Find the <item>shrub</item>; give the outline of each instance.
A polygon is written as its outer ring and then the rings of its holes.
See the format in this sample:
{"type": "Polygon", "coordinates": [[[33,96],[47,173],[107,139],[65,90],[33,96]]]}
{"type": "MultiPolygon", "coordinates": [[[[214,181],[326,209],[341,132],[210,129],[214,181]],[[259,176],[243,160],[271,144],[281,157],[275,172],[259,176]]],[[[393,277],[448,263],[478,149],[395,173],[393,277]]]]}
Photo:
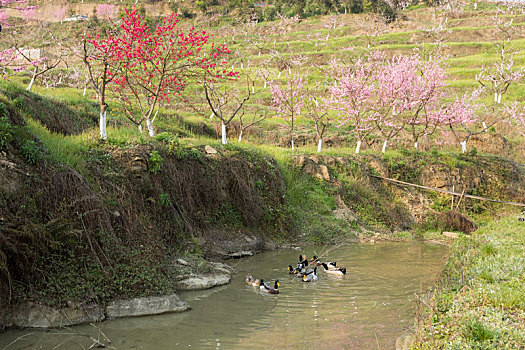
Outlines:
{"type": "MultiPolygon", "coordinates": [[[[12,134],[12,130],[13,128],[11,124],[6,116],[4,116],[0,118],[0,147],[1,149],[5,148],[11,143],[13,135],[12,134]]],[[[0,113],[2,113],[1,109],[0,113]]]]}
{"type": "Polygon", "coordinates": [[[156,174],[161,170],[164,159],[162,157],[157,151],[153,151],[152,154],[149,159],[149,171],[154,174],[156,174]]]}
{"type": "Polygon", "coordinates": [[[41,151],[39,146],[36,142],[32,140],[28,140],[21,146],[21,150],[22,154],[29,164],[36,164],[41,158],[41,151]]]}
{"type": "Polygon", "coordinates": [[[176,137],[177,136],[170,132],[163,132],[158,134],[154,137],[156,141],[163,142],[169,143],[172,140],[176,138],[176,137]]]}
{"type": "Polygon", "coordinates": [[[177,159],[185,159],[188,155],[188,151],[186,147],[182,145],[177,137],[175,137],[168,142],[168,154],[173,156],[177,159]]]}
{"type": "Polygon", "coordinates": [[[159,196],[159,202],[162,206],[167,207],[168,207],[172,205],[171,198],[170,200],[169,194],[165,193],[161,193],[159,196]]]}

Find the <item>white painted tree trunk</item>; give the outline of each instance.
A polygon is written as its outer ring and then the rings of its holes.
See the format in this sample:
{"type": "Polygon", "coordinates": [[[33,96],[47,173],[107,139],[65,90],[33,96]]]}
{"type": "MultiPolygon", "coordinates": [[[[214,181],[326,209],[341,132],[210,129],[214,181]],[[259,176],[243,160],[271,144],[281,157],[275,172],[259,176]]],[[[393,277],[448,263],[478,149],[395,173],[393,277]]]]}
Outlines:
{"type": "Polygon", "coordinates": [[[29,84],[26,89],[26,91],[31,91],[33,85],[35,81],[35,76],[33,76],[29,84]]]}
{"type": "Polygon", "coordinates": [[[477,9],[477,4],[478,6],[477,2],[475,3],[474,4],[474,9],[477,9]]]}
{"type": "Polygon", "coordinates": [[[242,128],[239,134],[238,142],[240,143],[242,142],[243,130],[242,128]]]}
{"type": "Polygon", "coordinates": [[[323,140],[321,137],[318,142],[318,147],[317,152],[320,153],[321,153],[322,149],[323,140]]]}
{"type": "Polygon", "coordinates": [[[467,146],[466,148],[467,141],[463,141],[461,142],[460,142],[462,149],[462,153],[466,153],[467,151],[467,146]]]}
{"type": "Polygon", "coordinates": [[[363,141],[358,141],[356,147],[355,153],[358,154],[359,154],[362,142],[363,141]]]}
{"type": "Polygon", "coordinates": [[[265,79],[264,84],[264,88],[268,87],[267,86],[267,82],[265,79]]]}
{"type": "Polygon", "coordinates": [[[146,122],[148,130],[148,133],[150,137],[154,137],[155,135],[153,126],[153,122],[148,118],[147,117],[146,122]]]}
{"type": "Polygon", "coordinates": [[[107,140],[107,127],[106,129],[107,122],[106,115],[106,111],[102,112],[104,113],[100,113],[99,124],[100,131],[100,135],[101,139],[106,140],[107,140]]]}
{"type": "Polygon", "coordinates": [[[222,144],[227,144],[226,126],[222,121],[221,125],[222,133],[222,144]]]}
{"type": "Polygon", "coordinates": [[[385,153],[387,146],[388,140],[385,140],[382,148],[382,153],[385,153]]]}
{"type": "Polygon", "coordinates": [[[500,104],[501,102],[502,95],[500,92],[498,95],[497,103],[500,104]]]}
{"type": "Polygon", "coordinates": [[[291,143],[292,152],[295,148],[294,145],[294,141],[292,138],[291,143]]]}
{"type": "Polygon", "coordinates": [[[87,91],[87,83],[84,87],[83,92],[83,96],[85,96],[87,91]]]}
{"type": "Polygon", "coordinates": [[[280,71],[278,75],[278,78],[280,78],[282,72],[280,71]]]}
{"type": "Polygon", "coordinates": [[[417,149],[418,149],[418,142],[415,142],[414,144],[414,148],[417,149]]]}
{"type": "Polygon", "coordinates": [[[487,127],[485,122],[482,122],[484,130],[488,129],[487,128],[487,127]]]}
{"type": "Polygon", "coordinates": [[[140,133],[142,136],[143,131],[142,124],[139,124],[138,127],[140,133]]]}

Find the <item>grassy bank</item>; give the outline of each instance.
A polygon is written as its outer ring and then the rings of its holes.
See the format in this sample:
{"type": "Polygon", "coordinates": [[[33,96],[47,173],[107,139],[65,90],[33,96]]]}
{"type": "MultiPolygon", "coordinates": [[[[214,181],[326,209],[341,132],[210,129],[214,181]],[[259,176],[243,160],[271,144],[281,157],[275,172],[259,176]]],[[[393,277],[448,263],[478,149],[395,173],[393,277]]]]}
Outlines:
{"type": "Polygon", "coordinates": [[[452,248],[450,258],[440,279],[433,290],[423,301],[428,307],[424,317],[419,320],[414,349],[521,349],[525,343],[525,223],[518,221],[518,216],[514,215],[502,220],[484,225],[470,237],[465,237],[458,240],[452,248]]]}

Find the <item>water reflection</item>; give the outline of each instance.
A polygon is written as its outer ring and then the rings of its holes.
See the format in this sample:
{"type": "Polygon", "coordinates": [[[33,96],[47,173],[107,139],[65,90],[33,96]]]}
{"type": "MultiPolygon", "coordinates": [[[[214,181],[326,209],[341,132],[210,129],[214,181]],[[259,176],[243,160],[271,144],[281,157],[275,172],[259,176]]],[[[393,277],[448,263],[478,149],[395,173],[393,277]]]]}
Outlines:
{"type": "MultiPolygon", "coordinates": [[[[413,292],[421,292],[432,283],[441,269],[446,248],[420,243],[382,243],[374,245],[352,245],[332,250],[326,259],[339,261],[337,265],[348,269],[347,275],[341,278],[319,272],[319,281],[305,284],[287,273],[287,265],[296,263],[298,252],[294,250],[269,252],[234,262],[241,271],[229,285],[201,292],[188,292],[181,295],[192,305],[192,310],[185,313],[117,320],[101,323],[101,330],[112,341],[111,345],[118,349],[170,349],[177,348],[220,349],[303,348],[322,349],[393,348],[396,337],[413,324],[413,292]],[[271,295],[263,293],[243,283],[248,271],[256,278],[262,278],[266,281],[281,280],[280,295],[271,295]]],[[[72,327],[72,331],[82,334],[66,341],[66,336],[37,331],[32,335],[12,345],[8,349],[52,348],[58,345],[57,349],[88,348],[92,342],[86,335],[98,336],[96,329],[88,325],[72,327]],[[45,347],[40,347],[45,340],[45,347]]],[[[29,332],[14,331],[0,335],[0,349],[18,337],[29,332]]],[[[309,257],[321,251],[323,247],[308,247],[304,252],[309,257]]]]}

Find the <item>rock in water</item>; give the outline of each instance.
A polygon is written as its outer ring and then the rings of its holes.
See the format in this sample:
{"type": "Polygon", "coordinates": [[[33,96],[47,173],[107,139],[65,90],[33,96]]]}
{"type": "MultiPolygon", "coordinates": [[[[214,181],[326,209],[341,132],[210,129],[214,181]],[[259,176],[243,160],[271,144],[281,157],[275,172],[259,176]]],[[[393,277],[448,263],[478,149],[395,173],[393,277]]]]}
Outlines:
{"type": "Polygon", "coordinates": [[[136,316],[154,315],[171,312],[181,312],[190,309],[190,305],[184,301],[176,294],[173,294],[168,296],[148,297],[114,301],[108,304],[106,308],[106,314],[108,318],[114,318],[136,316]]]}

